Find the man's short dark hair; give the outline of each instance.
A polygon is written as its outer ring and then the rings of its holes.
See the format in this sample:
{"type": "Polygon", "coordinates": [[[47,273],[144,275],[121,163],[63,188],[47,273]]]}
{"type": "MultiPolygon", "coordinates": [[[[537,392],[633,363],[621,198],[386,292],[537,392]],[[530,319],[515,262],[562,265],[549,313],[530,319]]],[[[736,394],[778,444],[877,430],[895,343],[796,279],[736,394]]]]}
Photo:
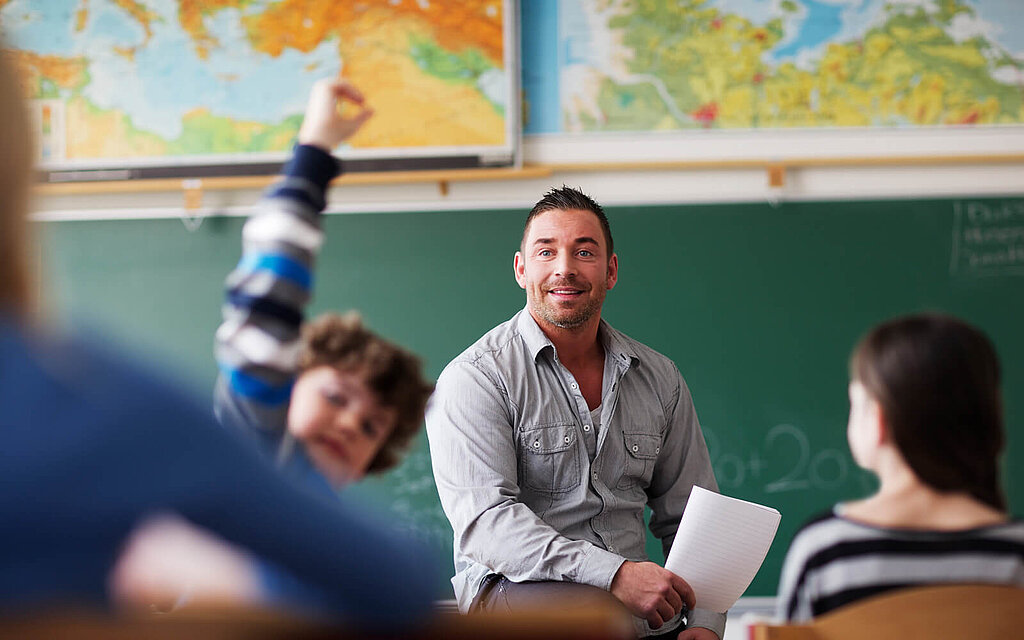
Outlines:
{"type": "Polygon", "coordinates": [[[533,219],[542,213],[553,210],[579,210],[592,212],[599,220],[604,234],[609,258],[613,255],[614,251],[613,241],[609,223],[603,208],[590,197],[578,189],[563,185],[561,188],[552,188],[536,203],[529,213],[525,222],[521,249],[525,242],[529,227],[533,219]]]}

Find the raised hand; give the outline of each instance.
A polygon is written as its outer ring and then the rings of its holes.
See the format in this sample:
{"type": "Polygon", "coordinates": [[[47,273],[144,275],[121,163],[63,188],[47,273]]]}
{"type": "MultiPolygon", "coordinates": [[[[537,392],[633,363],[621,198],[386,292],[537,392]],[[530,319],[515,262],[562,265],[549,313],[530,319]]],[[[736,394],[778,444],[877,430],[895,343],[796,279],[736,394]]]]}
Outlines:
{"type": "Polygon", "coordinates": [[[312,88],[303,122],[298,135],[298,142],[319,147],[329,151],[356,133],[373,114],[373,109],[365,105],[365,100],[361,92],[347,81],[339,79],[323,79],[316,82],[312,88]],[[344,100],[361,107],[360,111],[352,116],[343,116],[340,109],[344,100]]]}

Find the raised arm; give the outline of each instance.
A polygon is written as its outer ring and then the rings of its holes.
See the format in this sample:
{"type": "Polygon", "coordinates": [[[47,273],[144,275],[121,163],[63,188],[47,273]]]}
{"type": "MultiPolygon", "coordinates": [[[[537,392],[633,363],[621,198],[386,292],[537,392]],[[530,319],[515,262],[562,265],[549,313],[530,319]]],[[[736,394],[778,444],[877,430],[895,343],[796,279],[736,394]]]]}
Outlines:
{"type": "Polygon", "coordinates": [[[259,433],[273,441],[283,436],[291,390],[296,374],[299,333],[312,291],[314,262],[323,240],[320,216],[326,204],[325,192],[330,181],[340,172],[337,161],[330,155],[330,150],[355,133],[372,114],[359,91],[342,80],[321,80],[313,87],[292,160],[285,166],[283,178],[270,189],[243,230],[243,257],[227,279],[222,323],[216,333],[215,354],[221,373],[215,392],[215,413],[221,422],[259,433]],[[361,107],[357,115],[344,116],[339,108],[345,100],[361,107]]]}

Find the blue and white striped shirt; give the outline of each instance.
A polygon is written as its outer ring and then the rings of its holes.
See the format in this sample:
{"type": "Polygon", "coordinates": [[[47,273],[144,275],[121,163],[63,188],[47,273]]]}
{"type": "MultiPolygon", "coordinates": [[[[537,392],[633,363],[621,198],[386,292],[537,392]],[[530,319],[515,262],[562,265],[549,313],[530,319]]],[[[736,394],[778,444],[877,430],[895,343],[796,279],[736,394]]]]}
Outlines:
{"type": "Polygon", "coordinates": [[[323,241],[320,214],[325,205],[325,189],[339,171],[338,163],[329,153],[312,146],[299,145],[284,171],[284,178],[273,185],[243,228],[243,256],[227,279],[222,323],[216,334],[215,355],[221,374],[215,390],[215,412],[221,423],[253,433],[276,446],[286,438],[286,420],[292,388],[297,372],[300,331],[313,286],[313,264],[323,241]]]}

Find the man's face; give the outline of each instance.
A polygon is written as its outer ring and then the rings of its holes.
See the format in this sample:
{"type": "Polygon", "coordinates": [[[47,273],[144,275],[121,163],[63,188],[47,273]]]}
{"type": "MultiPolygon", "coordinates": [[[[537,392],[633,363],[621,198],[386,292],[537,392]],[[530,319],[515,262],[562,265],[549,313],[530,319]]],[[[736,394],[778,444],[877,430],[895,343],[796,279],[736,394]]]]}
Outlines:
{"type": "Polygon", "coordinates": [[[522,248],[515,256],[514,266],[517,283],[526,291],[528,306],[532,315],[538,323],[563,329],[574,330],[584,327],[590,321],[600,317],[600,312],[607,290],[613,288],[617,279],[617,257],[608,255],[602,227],[596,215],[589,211],[555,209],[537,215],[530,223],[522,248]]]}
{"type": "Polygon", "coordinates": [[[397,413],[394,408],[381,406],[376,395],[366,384],[363,376],[355,372],[341,371],[331,366],[323,365],[308,370],[300,375],[293,388],[288,415],[288,431],[303,444],[312,463],[334,486],[343,486],[361,478],[376,455],[394,429],[397,413]]]}

